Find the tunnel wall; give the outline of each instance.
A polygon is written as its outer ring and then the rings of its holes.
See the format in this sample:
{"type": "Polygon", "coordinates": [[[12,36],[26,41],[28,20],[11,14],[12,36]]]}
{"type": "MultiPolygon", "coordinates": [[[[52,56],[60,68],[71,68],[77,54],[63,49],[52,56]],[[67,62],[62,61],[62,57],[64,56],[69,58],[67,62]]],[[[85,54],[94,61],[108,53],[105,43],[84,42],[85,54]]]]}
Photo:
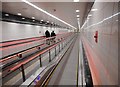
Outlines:
{"type": "Polygon", "coordinates": [[[68,30],[59,28],[54,28],[39,26],[25,24],[21,24],[9,22],[6,22],[2,21],[1,25],[2,23],[2,40],[0,42],[14,40],[27,38],[36,37],[42,36],[46,35],[44,34],[46,30],[49,30],[51,32],[53,30],[54,30],[56,34],[66,32],[68,32],[68,30]]]}
{"type": "Polygon", "coordinates": [[[95,2],[92,8],[97,8],[98,10],[94,12],[90,12],[89,14],[93,14],[92,15],[88,21],[85,25],[82,31],[83,35],[82,34],[83,38],[82,38],[85,49],[86,50],[89,63],[92,74],[94,85],[118,85],[118,15],[114,15],[118,13],[118,3],[116,2],[95,2]],[[98,33],[98,41],[96,42],[94,37],[96,33],[96,30],[98,33]]]}

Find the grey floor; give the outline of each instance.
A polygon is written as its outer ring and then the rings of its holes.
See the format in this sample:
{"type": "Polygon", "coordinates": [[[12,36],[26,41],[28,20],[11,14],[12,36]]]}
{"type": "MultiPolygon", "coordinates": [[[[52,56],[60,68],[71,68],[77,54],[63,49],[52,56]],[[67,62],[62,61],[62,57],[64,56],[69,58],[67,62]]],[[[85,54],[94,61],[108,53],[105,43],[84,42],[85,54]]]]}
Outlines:
{"type": "Polygon", "coordinates": [[[52,75],[52,76],[48,84],[49,85],[76,85],[77,83],[77,69],[78,59],[78,55],[79,51],[78,53],[79,43],[79,38],[77,38],[74,44],[72,44],[74,45],[70,47],[68,51],[63,58],[57,67],[52,75]]]}

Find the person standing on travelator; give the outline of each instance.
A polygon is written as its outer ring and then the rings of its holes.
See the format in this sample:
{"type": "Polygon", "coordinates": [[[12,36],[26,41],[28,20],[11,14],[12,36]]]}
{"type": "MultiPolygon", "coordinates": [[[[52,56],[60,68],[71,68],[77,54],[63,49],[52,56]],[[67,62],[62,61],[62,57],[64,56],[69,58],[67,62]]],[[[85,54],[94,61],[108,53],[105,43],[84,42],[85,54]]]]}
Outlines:
{"type": "Polygon", "coordinates": [[[51,32],[51,37],[53,37],[52,40],[52,42],[56,43],[55,42],[55,37],[56,35],[54,31],[51,32]]]}
{"type": "Polygon", "coordinates": [[[50,45],[50,41],[49,36],[50,38],[50,33],[47,29],[45,33],[47,39],[48,38],[47,40],[46,38],[46,44],[50,45]]]}

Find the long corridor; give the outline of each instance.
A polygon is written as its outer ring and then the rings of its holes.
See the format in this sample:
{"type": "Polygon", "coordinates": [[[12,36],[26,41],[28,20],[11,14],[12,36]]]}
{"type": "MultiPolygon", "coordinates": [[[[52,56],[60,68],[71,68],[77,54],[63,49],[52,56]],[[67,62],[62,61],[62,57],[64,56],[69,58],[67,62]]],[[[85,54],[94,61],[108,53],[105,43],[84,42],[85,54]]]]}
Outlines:
{"type": "Polygon", "coordinates": [[[114,86],[118,87],[120,83],[119,80],[119,47],[119,42],[120,36],[119,32],[120,20],[120,0],[0,0],[0,87],[19,87],[17,86],[24,87],[22,86],[29,87],[66,86],[88,87],[105,86],[110,86],[114,87],[114,86]]]}

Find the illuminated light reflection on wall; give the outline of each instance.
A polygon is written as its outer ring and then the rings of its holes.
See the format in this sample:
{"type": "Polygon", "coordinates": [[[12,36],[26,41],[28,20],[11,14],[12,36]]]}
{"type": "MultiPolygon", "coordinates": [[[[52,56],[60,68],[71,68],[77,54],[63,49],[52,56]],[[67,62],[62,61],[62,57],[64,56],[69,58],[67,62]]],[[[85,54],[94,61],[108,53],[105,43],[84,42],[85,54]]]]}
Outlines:
{"type": "MultiPolygon", "coordinates": [[[[112,18],[120,14],[120,12],[117,13],[111,16],[106,18],[99,22],[91,25],[85,28],[86,29],[99,24],[103,23],[103,22],[112,18]]],[[[81,28],[82,29],[87,23],[87,21],[85,21],[85,22],[81,28]]]]}

